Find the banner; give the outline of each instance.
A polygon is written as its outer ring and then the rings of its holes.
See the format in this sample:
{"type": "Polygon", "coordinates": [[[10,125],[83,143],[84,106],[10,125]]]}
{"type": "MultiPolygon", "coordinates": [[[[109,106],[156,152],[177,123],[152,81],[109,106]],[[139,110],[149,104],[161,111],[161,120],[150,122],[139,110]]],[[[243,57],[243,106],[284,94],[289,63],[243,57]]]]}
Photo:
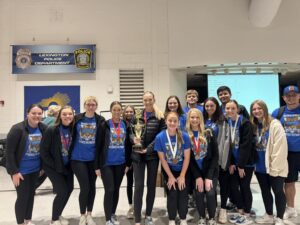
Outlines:
{"type": "Polygon", "coordinates": [[[12,60],[12,74],[25,74],[48,73],[94,73],[96,65],[95,64],[95,55],[96,45],[13,45],[12,48],[13,55],[12,60]]]}

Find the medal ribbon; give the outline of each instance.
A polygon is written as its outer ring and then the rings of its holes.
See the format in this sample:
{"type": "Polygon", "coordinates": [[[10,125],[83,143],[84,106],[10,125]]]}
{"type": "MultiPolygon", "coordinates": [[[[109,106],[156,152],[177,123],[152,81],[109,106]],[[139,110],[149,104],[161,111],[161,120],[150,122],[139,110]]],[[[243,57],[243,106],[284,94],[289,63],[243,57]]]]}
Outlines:
{"type": "Polygon", "coordinates": [[[193,139],[194,148],[196,153],[197,155],[200,151],[200,144],[201,142],[199,138],[198,139],[199,136],[199,132],[198,135],[198,137],[196,137],[193,138],[193,139]],[[197,138],[198,140],[197,142],[197,138]]]}
{"type": "Polygon", "coordinates": [[[235,133],[239,118],[239,117],[238,115],[233,129],[232,128],[232,120],[230,120],[230,126],[231,124],[230,131],[232,145],[234,143],[235,139],[235,134],[237,133],[235,133]]]}
{"type": "Polygon", "coordinates": [[[174,160],[176,158],[177,146],[177,134],[176,137],[176,142],[174,148],[173,147],[171,142],[170,137],[167,130],[166,131],[166,135],[168,140],[169,146],[174,160]]]}
{"type": "Polygon", "coordinates": [[[117,138],[120,138],[121,134],[121,127],[120,129],[121,125],[121,121],[119,121],[118,126],[118,128],[116,128],[115,123],[112,121],[111,121],[114,128],[114,132],[117,136],[117,138]]]}

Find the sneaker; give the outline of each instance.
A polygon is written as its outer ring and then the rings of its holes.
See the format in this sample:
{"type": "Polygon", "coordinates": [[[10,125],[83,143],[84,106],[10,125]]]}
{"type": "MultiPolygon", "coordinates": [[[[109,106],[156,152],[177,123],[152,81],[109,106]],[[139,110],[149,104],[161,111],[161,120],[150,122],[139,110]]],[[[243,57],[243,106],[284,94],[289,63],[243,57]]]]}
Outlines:
{"type": "Polygon", "coordinates": [[[112,221],[109,220],[108,222],[107,220],[105,225],[114,225],[112,221]]]}
{"type": "Polygon", "coordinates": [[[235,224],[238,225],[248,225],[253,223],[253,221],[247,217],[245,216],[240,216],[240,217],[236,222],[235,224]]]}
{"type": "Polygon", "coordinates": [[[214,218],[210,219],[209,219],[207,223],[207,225],[216,225],[217,224],[214,218]]]}
{"type": "Polygon", "coordinates": [[[263,216],[256,218],[255,222],[259,224],[263,224],[268,223],[272,224],[274,223],[274,219],[272,215],[268,215],[266,212],[263,216]]]}
{"type": "Polygon", "coordinates": [[[229,211],[235,210],[236,209],[236,205],[231,202],[230,202],[226,205],[226,209],[229,211]]]}
{"type": "Polygon", "coordinates": [[[130,207],[127,213],[127,218],[129,219],[133,219],[134,217],[134,211],[133,207],[130,207]]]}
{"type": "Polygon", "coordinates": [[[145,225],[154,225],[154,223],[152,219],[152,217],[148,217],[148,215],[145,219],[145,225]]]}
{"type": "Polygon", "coordinates": [[[112,214],[111,218],[111,222],[115,225],[119,225],[119,222],[117,216],[114,214],[112,214]]]}
{"type": "Polygon", "coordinates": [[[287,219],[297,217],[297,212],[295,208],[287,207],[286,206],[285,212],[283,218],[283,219],[287,219]]]}
{"type": "Polygon", "coordinates": [[[184,220],[180,220],[180,225],[187,225],[187,222],[185,218],[184,220]]]}
{"type": "Polygon", "coordinates": [[[61,224],[62,225],[69,225],[69,221],[65,218],[62,216],[61,217],[60,215],[59,220],[61,224]]]}
{"type": "Polygon", "coordinates": [[[87,221],[86,216],[85,215],[81,215],[80,219],[79,220],[79,225],[86,225],[87,221]]]}
{"type": "Polygon", "coordinates": [[[283,220],[277,217],[276,219],[275,217],[275,225],[284,225],[284,224],[283,220]]]}
{"type": "Polygon", "coordinates": [[[254,209],[251,209],[250,212],[250,217],[252,218],[256,218],[256,213],[254,209]]]}
{"type": "Polygon", "coordinates": [[[60,221],[61,220],[58,220],[51,222],[50,225],[62,225],[60,221]]]}
{"type": "Polygon", "coordinates": [[[243,216],[240,214],[234,214],[230,216],[229,221],[229,222],[234,224],[235,223],[243,216]]]}
{"type": "Polygon", "coordinates": [[[169,223],[167,224],[172,225],[176,225],[175,220],[169,220],[169,223]]]}
{"type": "Polygon", "coordinates": [[[206,220],[204,218],[200,218],[197,223],[197,225],[206,225],[206,220]]]}
{"type": "Polygon", "coordinates": [[[96,224],[93,219],[91,215],[87,215],[86,220],[86,224],[89,225],[96,225],[96,224]]]}
{"type": "Polygon", "coordinates": [[[226,209],[222,209],[222,207],[219,212],[219,214],[218,221],[223,224],[226,224],[227,222],[227,213],[226,209]]]}

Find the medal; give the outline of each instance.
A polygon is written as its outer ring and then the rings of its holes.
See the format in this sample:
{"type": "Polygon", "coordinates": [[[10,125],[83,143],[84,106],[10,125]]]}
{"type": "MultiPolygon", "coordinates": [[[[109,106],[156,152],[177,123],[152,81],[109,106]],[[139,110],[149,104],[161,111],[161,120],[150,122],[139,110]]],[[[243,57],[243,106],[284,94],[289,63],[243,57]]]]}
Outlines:
{"type": "Polygon", "coordinates": [[[230,120],[230,126],[231,124],[230,129],[231,145],[231,146],[233,149],[235,145],[235,141],[236,129],[238,123],[239,117],[238,115],[234,126],[232,129],[232,120],[230,120]]]}
{"type": "Polygon", "coordinates": [[[177,134],[176,136],[176,140],[174,148],[173,148],[168,132],[168,130],[166,130],[166,134],[168,141],[169,145],[173,158],[172,160],[173,164],[177,164],[178,162],[177,158],[176,160],[177,145],[177,134]]]}
{"type": "Polygon", "coordinates": [[[114,128],[114,132],[117,136],[118,140],[120,138],[121,134],[121,128],[120,130],[121,125],[121,121],[119,121],[118,126],[118,128],[116,128],[115,124],[111,119],[112,124],[114,128]]]}

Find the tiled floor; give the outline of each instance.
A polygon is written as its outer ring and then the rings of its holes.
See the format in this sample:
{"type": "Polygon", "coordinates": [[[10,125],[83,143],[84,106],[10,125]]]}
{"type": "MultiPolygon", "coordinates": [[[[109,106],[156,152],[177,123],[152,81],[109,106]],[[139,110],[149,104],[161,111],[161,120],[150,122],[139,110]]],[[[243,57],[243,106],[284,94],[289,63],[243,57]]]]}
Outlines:
{"type": "MultiPolygon", "coordinates": [[[[0,167],[0,225],[15,225],[14,202],[15,204],[16,195],[9,177],[6,173],[3,167],[0,167]]],[[[50,191],[51,185],[48,179],[46,181],[36,195],[33,213],[33,222],[37,225],[46,225],[50,224],[52,203],[54,196],[51,190],[50,191]]],[[[166,199],[164,196],[162,188],[157,188],[157,192],[154,206],[153,215],[154,221],[156,225],[167,225],[168,221],[166,211],[166,199]]],[[[63,215],[69,219],[71,225],[77,225],[79,220],[79,212],[78,195],[79,191],[77,182],[75,184],[75,188],[65,209],[63,215]]],[[[105,224],[103,205],[103,194],[104,192],[102,183],[100,179],[97,179],[97,190],[94,208],[93,212],[97,225],[105,224]]],[[[122,185],[117,213],[121,225],[125,225],[134,224],[133,220],[128,220],[126,217],[128,206],[126,192],[126,178],[124,178],[122,185]]],[[[264,209],[259,188],[254,178],[252,186],[254,200],[253,205],[257,215],[261,215],[264,213],[264,209]]],[[[196,210],[190,210],[188,215],[189,225],[195,225],[198,217],[196,210]]],[[[300,184],[298,181],[297,186],[296,206],[298,210],[298,214],[300,214],[300,184]]],[[[300,224],[300,215],[299,217],[289,221],[284,221],[289,225],[300,224]]]]}

